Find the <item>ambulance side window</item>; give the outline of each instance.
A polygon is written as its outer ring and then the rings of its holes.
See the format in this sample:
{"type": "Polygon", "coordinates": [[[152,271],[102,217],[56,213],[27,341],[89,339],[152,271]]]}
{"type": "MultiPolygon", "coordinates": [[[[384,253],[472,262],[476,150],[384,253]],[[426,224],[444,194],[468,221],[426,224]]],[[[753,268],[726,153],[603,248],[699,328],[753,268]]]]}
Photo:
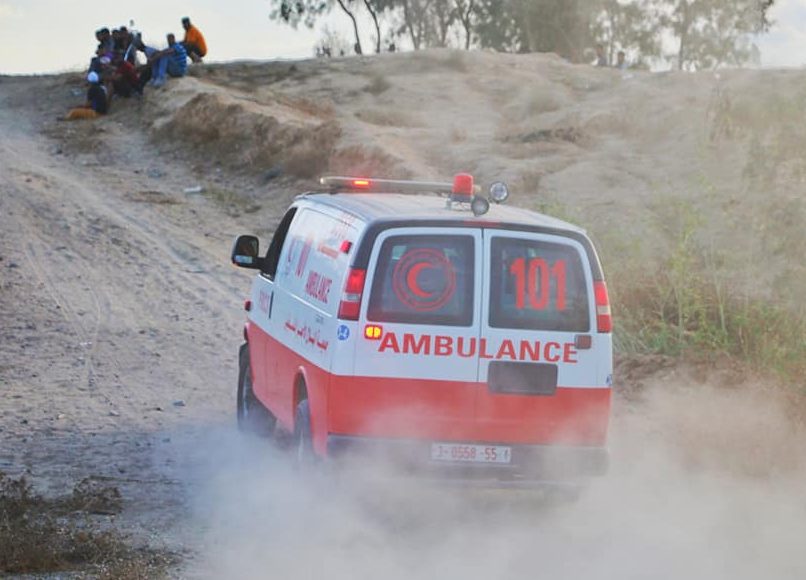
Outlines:
{"type": "Polygon", "coordinates": [[[265,257],[265,267],[262,273],[269,278],[273,280],[276,274],[279,262],[280,255],[291,224],[298,209],[294,207],[287,212],[276,229],[271,243],[265,257]]]}
{"type": "Polygon", "coordinates": [[[389,237],[383,242],[376,265],[368,308],[368,321],[456,326],[470,326],[473,322],[475,242],[471,236],[451,235],[403,235],[389,237]]]}

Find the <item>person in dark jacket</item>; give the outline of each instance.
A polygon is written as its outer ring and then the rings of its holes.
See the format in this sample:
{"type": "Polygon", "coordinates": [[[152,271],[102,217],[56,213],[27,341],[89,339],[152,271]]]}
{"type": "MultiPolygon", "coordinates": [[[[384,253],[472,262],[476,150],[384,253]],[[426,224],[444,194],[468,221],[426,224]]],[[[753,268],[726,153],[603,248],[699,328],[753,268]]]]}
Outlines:
{"type": "Polygon", "coordinates": [[[86,77],[89,84],[87,95],[87,99],[84,105],[75,108],[70,111],[67,116],[67,120],[86,119],[93,119],[108,113],[109,101],[107,90],[101,83],[99,74],[91,70],[86,77]]]}

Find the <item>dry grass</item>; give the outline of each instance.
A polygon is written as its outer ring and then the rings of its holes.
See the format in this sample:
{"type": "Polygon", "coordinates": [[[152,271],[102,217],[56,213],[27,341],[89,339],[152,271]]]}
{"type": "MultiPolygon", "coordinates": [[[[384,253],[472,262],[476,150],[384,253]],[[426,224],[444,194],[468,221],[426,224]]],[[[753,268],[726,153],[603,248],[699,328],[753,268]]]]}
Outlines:
{"type": "Polygon", "coordinates": [[[343,175],[383,175],[393,179],[407,179],[411,178],[410,172],[404,168],[400,161],[378,148],[361,146],[357,145],[340,149],[334,152],[330,160],[329,171],[334,174],[343,175]]]}
{"type": "Polygon", "coordinates": [[[370,82],[363,90],[368,93],[374,96],[378,96],[390,89],[392,85],[383,75],[376,74],[371,77],[370,82]]]}
{"type": "Polygon", "coordinates": [[[398,127],[409,128],[422,126],[422,123],[416,120],[414,116],[404,112],[390,109],[369,109],[356,112],[355,116],[360,120],[366,123],[379,126],[390,127],[398,127]]]}
{"type": "Polygon", "coordinates": [[[466,52],[459,50],[451,50],[445,58],[440,61],[447,68],[462,73],[468,72],[469,66],[466,57],[466,52]]]}
{"type": "Polygon", "coordinates": [[[121,497],[117,489],[89,479],[78,484],[70,496],[49,501],[36,494],[26,478],[10,478],[0,471],[0,566],[0,574],[36,574],[66,571],[78,571],[102,578],[160,578],[174,561],[173,556],[145,550],[135,550],[128,546],[119,534],[92,519],[89,514],[119,513],[121,497]]]}
{"type": "Polygon", "coordinates": [[[63,153],[69,155],[75,155],[99,153],[103,149],[106,130],[100,120],[85,120],[83,121],[61,121],[57,123],[48,125],[43,128],[43,133],[49,137],[58,140],[63,153]]]}
{"type": "Polygon", "coordinates": [[[464,142],[468,140],[468,134],[466,129],[458,127],[451,128],[449,136],[452,143],[460,143],[464,142]]]}
{"type": "Polygon", "coordinates": [[[181,204],[181,201],[162,192],[154,190],[146,190],[142,191],[125,193],[124,198],[135,203],[145,203],[159,205],[174,205],[181,204]]]}
{"type": "Polygon", "coordinates": [[[302,97],[292,98],[279,94],[274,96],[277,101],[305,114],[313,116],[326,121],[333,120],[336,116],[336,111],[332,103],[326,100],[315,100],[302,97]]]}
{"type": "Polygon", "coordinates": [[[235,217],[244,213],[254,213],[261,208],[260,204],[255,203],[252,199],[233,191],[221,188],[213,187],[203,189],[201,194],[210,199],[220,206],[229,215],[235,217]]]}
{"type": "Polygon", "coordinates": [[[549,87],[537,87],[529,93],[523,110],[517,112],[518,116],[525,112],[526,117],[534,117],[546,113],[555,111],[561,109],[563,104],[556,90],[553,90],[549,87]]]}
{"type": "Polygon", "coordinates": [[[270,168],[283,165],[286,174],[306,179],[319,174],[326,168],[331,153],[341,135],[341,129],[337,123],[330,121],[319,123],[292,123],[281,121],[275,117],[251,110],[240,103],[230,102],[213,95],[200,94],[176,112],[172,118],[154,133],[154,139],[171,147],[172,152],[176,152],[175,143],[182,142],[187,145],[182,151],[182,155],[190,157],[206,156],[215,158],[218,163],[236,171],[263,173],[270,168]]]}

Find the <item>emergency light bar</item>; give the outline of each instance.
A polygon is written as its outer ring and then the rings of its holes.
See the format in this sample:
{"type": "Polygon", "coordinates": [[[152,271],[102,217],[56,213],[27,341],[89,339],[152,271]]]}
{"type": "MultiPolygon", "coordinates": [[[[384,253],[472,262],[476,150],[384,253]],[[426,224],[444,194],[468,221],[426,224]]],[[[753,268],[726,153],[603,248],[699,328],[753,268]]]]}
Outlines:
{"type": "MultiPolygon", "coordinates": [[[[469,207],[475,216],[485,215],[490,210],[490,202],[487,198],[480,196],[481,188],[475,185],[473,175],[463,173],[455,176],[453,182],[433,182],[352,177],[336,177],[330,176],[320,178],[320,184],[329,188],[331,193],[348,192],[387,193],[433,193],[448,195],[447,208],[451,209],[455,203],[462,207],[469,207]]],[[[509,190],[503,182],[495,182],[490,189],[489,199],[495,203],[502,203],[509,197],[509,190]]]]}
{"type": "Polygon", "coordinates": [[[320,184],[327,187],[334,193],[343,191],[348,192],[369,192],[378,193],[382,192],[395,193],[433,193],[451,195],[458,194],[470,197],[481,192],[481,188],[474,185],[471,178],[462,182],[461,191],[457,191],[456,184],[449,182],[435,182],[348,177],[329,176],[320,178],[320,184]]]}

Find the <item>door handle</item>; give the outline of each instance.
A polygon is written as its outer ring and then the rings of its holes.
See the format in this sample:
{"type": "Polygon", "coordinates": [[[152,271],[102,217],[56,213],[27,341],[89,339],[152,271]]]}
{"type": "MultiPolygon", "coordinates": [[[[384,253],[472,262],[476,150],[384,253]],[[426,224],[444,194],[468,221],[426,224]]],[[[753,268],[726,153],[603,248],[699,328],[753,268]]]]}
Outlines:
{"type": "Polygon", "coordinates": [[[272,315],[273,305],[274,293],[273,290],[270,296],[270,301],[268,311],[268,318],[270,319],[272,315]]]}

